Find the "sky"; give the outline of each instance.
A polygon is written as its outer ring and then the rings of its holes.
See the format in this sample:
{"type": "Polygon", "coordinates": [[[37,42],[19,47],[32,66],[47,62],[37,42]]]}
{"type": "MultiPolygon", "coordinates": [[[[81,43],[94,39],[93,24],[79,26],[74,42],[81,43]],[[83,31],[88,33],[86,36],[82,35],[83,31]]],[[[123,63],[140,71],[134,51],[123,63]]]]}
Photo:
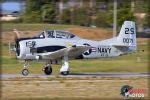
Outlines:
{"type": "Polygon", "coordinates": [[[20,3],[16,2],[5,2],[1,4],[2,10],[5,11],[20,11],[21,10],[20,6],[21,8],[20,3]]]}

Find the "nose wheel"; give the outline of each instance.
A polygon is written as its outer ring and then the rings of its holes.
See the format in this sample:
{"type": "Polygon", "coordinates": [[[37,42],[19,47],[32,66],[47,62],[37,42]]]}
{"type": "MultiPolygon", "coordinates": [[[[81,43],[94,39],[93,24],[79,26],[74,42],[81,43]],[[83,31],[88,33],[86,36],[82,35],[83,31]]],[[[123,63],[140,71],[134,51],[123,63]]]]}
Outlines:
{"type": "Polygon", "coordinates": [[[23,69],[22,71],[22,75],[25,76],[27,76],[29,73],[28,69],[23,69]]]}

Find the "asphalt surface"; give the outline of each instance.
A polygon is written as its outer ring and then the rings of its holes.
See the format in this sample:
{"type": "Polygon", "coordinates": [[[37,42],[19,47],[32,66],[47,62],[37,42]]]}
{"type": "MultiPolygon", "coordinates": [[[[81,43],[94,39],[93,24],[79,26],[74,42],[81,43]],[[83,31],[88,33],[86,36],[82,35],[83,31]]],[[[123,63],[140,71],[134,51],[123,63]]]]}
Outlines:
{"type": "MultiPolygon", "coordinates": [[[[71,73],[68,75],[67,76],[59,75],[59,77],[96,77],[94,76],[99,77],[150,77],[150,73],[131,73],[127,72],[129,73],[114,72],[98,72],[96,73],[71,73]]],[[[53,75],[38,74],[29,74],[28,76],[24,76],[21,74],[0,74],[0,77],[3,78],[10,78],[25,77],[30,77],[30,78],[34,77],[32,78],[37,77],[41,78],[44,77],[42,78],[51,77],[55,77],[56,75],[51,74],[53,75]]]]}

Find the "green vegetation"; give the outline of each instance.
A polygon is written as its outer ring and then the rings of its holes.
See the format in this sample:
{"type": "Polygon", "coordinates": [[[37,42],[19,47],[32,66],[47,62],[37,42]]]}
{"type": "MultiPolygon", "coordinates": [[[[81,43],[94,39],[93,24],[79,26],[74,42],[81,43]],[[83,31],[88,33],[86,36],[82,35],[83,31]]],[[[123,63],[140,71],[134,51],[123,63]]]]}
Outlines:
{"type": "MultiPolygon", "coordinates": [[[[138,46],[138,49],[142,49],[146,50],[143,52],[139,52],[127,55],[122,56],[115,58],[105,58],[97,59],[79,60],[74,60],[70,61],[70,68],[71,72],[110,72],[108,71],[113,72],[147,72],[148,70],[148,65],[150,58],[149,60],[148,53],[148,44],[144,44],[146,45],[142,45],[138,46]]],[[[21,62],[15,59],[14,56],[10,57],[8,53],[8,47],[6,46],[2,46],[2,58],[1,56],[2,64],[2,72],[5,73],[20,73],[23,67],[23,62],[21,62]]],[[[42,71],[42,67],[44,64],[45,63],[35,62],[31,62],[29,69],[31,73],[43,73],[42,71]]],[[[58,74],[60,67],[60,65],[53,65],[53,74],[58,74]]]]}
{"type": "MultiPolygon", "coordinates": [[[[20,21],[26,22],[29,23],[38,23],[40,22],[55,23],[70,24],[86,26],[95,25],[99,27],[108,27],[112,26],[113,21],[113,2],[109,0],[105,1],[101,0],[102,1],[97,1],[95,6],[91,7],[89,5],[90,2],[83,2],[83,6],[78,7],[74,6],[70,7],[69,6],[64,9],[60,12],[59,5],[57,1],[58,0],[36,0],[38,1],[32,0],[27,0],[26,4],[26,8],[24,13],[23,13],[20,21]]],[[[135,20],[134,14],[135,13],[131,11],[131,1],[129,0],[126,1],[118,2],[118,9],[117,7],[118,13],[118,25],[120,26],[124,20],[135,20]]],[[[65,4],[68,0],[65,0],[63,3],[65,4]]],[[[61,2],[60,0],[59,4],[61,2]]]]}
{"type": "Polygon", "coordinates": [[[72,23],[71,20],[70,16],[71,18],[71,13],[69,9],[65,9],[67,10],[63,10],[63,14],[61,16],[61,23],[63,24],[67,23],[68,24],[72,23]]]}
{"type": "Polygon", "coordinates": [[[113,22],[112,15],[113,17],[112,11],[107,11],[109,12],[102,12],[98,14],[97,15],[95,21],[94,21],[97,26],[101,27],[105,27],[108,26],[106,27],[110,26],[110,23],[114,23],[113,22]],[[102,17],[102,15],[103,15],[103,16],[102,17]]]}
{"type": "MultiPolygon", "coordinates": [[[[21,14],[20,19],[13,20],[10,22],[16,22],[16,23],[20,22],[31,23],[39,23],[64,24],[88,26],[90,26],[94,25],[98,27],[112,27],[113,19],[113,7],[114,5],[112,0],[77,0],[71,4],[69,1],[69,0],[43,0],[28,0],[24,3],[26,3],[25,9],[21,14]],[[94,5],[92,6],[89,4],[93,3],[94,5]]],[[[119,28],[121,26],[123,21],[126,20],[140,20],[140,14],[144,12],[145,16],[142,20],[144,21],[140,22],[145,26],[143,27],[148,27],[150,23],[149,20],[149,11],[150,5],[149,0],[122,0],[118,1],[117,2],[117,22],[119,28]],[[136,14],[138,13],[139,15],[137,16],[136,14]]],[[[7,1],[8,0],[3,0],[3,2],[7,1]]]]}
{"type": "Polygon", "coordinates": [[[34,24],[36,23],[29,24],[31,23],[3,23],[2,26],[2,31],[12,31],[12,29],[16,28],[21,31],[34,31],[46,29],[63,29],[75,27],[79,27],[80,26],[71,25],[67,25],[53,24],[38,23],[34,24]]]}
{"type": "Polygon", "coordinates": [[[91,22],[91,17],[89,17],[93,15],[91,14],[90,13],[92,9],[86,8],[82,7],[84,8],[74,8],[71,13],[72,13],[72,19],[71,19],[73,24],[84,26],[90,26],[91,22]],[[87,9],[88,9],[88,10],[87,11],[87,9]]]}
{"type": "Polygon", "coordinates": [[[130,12],[132,11],[128,8],[124,9],[122,9],[118,10],[117,16],[118,16],[117,22],[118,26],[121,26],[124,21],[124,20],[128,20],[135,21],[135,16],[133,16],[133,12],[130,12]]]}
{"type": "Polygon", "coordinates": [[[45,22],[46,20],[46,22],[55,23],[56,19],[55,20],[56,14],[56,8],[54,2],[50,0],[43,0],[45,1],[39,0],[34,1],[36,0],[27,0],[26,4],[27,2],[26,10],[22,17],[22,20],[25,22],[31,23],[31,21],[34,22],[39,22],[37,23],[41,22],[45,22]]]}

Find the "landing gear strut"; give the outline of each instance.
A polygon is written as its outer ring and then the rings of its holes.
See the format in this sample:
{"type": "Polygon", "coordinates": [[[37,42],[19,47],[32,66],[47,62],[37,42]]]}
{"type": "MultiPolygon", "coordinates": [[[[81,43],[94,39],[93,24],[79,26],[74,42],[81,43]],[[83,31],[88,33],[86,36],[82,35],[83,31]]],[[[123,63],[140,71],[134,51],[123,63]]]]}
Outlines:
{"type": "Polygon", "coordinates": [[[29,64],[28,61],[25,61],[24,68],[22,71],[22,75],[25,76],[27,76],[29,73],[28,68],[29,64]]]}
{"type": "Polygon", "coordinates": [[[60,70],[60,74],[63,75],[68,75],[69,73],[69,69],[68,56],[66,56],[68,55],[64,56],[64,63],[61,68],[60,70]]]}
{"type": "Polygon", "coordinates": [[[44,69],[43,69],[45,74],[48,75],[50,75],[52,72],[52,66],[51,68],[50,64],[46,64],[48,65],[45,65],[44,69]]]}

